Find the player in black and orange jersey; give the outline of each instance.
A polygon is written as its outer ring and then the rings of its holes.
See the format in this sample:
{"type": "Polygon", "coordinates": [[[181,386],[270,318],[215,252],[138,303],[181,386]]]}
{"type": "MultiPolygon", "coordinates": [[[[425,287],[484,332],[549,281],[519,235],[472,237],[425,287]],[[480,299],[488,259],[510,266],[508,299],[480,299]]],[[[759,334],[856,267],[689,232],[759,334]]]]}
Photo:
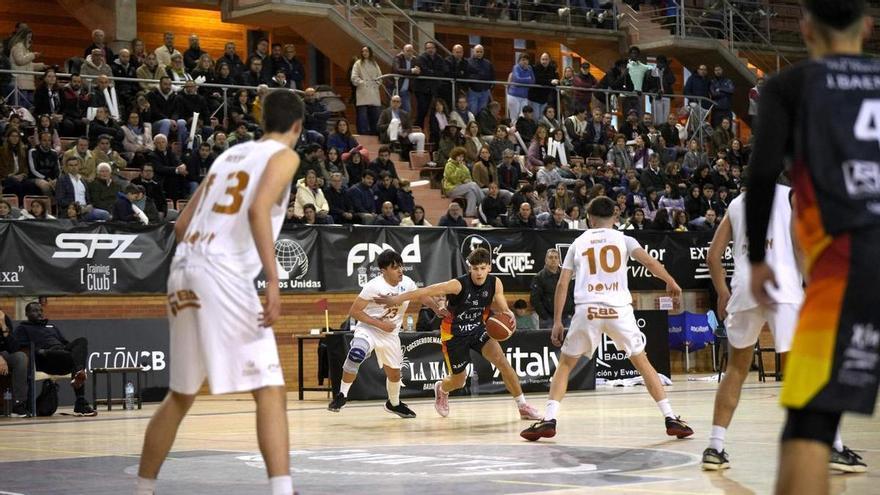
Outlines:
{"type": "Polygon", "coordinates": [[[501,280],[490,274],[491,264],[490,252],[483,248],[477,248],[468,255],[468,275],[395,296],[375,298],[377,303],[392,307],[409,300],[440,296],[446,296],[448,313],[441,326],[441,338],[444,357],[449,375],[434,385],[436,410],[443,418],[449,415],[448,397],[450,392],[464,387],[468,377],[467,367],[471,364],[470,350],[478,352],[500,370],[504,383],[516,402],[522,419],[540,419],[541,414],[525,400],[518,376],[506,358],[500,344],[489,336],[486,331],[485,322],[491,311],[512,314],[507,305],[501,280]]]}
{"type": "Polygon", "coordinates": [[[880,242],[880,59],[862,56],[862,42],[870,33],[872,21],[866,14],[866,0],[801,0],[805,11],[800,28],[812,58],[788,68],[773,78],[762,89],[746,202],[747,233],[752,270],[751,289],[757,301],[765,305],[773,304],[766,284],[775,285],[773,270],[765,261],[765,240],[774,194],[774,182],[789,159],[796,204],[795,229],[804,258],[804,274],[808,286],[787,364],[781,400],[788,413],[783,435],[776,493],[827,493],[829,489],[828,468],[830,447],[843,411],[871,414],[875,406],[880,372],[880,293],[876,289],[880,266],[876,259],[880,242]]]}

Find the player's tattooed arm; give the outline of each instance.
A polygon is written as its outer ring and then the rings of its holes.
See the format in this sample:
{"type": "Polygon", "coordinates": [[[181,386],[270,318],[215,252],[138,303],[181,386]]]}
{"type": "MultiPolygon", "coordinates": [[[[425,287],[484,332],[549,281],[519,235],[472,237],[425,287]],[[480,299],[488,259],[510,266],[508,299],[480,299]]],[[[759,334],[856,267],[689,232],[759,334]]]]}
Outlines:
{"type": "Polygon", "coordinates": [[[398,306],[405,301],[420,300],[425,297],[429,297],[442,296],[450,294],[457,294],[462,291],[462,286],[458,280],[453,279],[448,281],[432,285],[412,291],[403,293],[396,296],[379,296],[373,300],[377,303],[387,307],[398,306]]]}

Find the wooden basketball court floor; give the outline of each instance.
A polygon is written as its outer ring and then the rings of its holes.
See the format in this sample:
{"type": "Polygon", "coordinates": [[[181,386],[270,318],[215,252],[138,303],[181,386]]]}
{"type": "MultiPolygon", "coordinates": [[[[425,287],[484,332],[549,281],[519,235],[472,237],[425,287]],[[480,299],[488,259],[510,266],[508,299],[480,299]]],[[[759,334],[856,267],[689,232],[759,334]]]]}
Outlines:
{"type": "MultiPolygon", "coordinates": [[[[698,458],[707,444],[716,383],[689,381],[682,375],[667,389],[674,409],[697,431],[691,439],[667,438],[660,414],[644,388],[600,388],[595,391],[570,393],[562,404],[557,438],[529,444],[517,435],[530,422],[520,420],[510,396],[452,397],[450,417],[440,418],[427,398],[408,402],[419,416],[405,421],[383,411],[381,402],[352,402],[339,414],[327,412],[325,394],[313,393],[300,403],[290,393],[288,406],[293,477],[299,494],[580,494],[771,494],[777,461],[777,442],[784,415],[778,404],[778,383],[758,383],[753,374],[747,383],[726,444],[733,468],[720,474],[701,472],[698,458]]],[[[0,494],[131,494],[143,433],[155,405],[146,405],[142,411],[101,411],[97,418],[0,419],[0,494]]],[[[170,458],[166,461],[158,486],[159,494],[254,494],[269,493],[256,442],[253,406],[248,395],[199,398],[182,426],[170,458]]],[[[832,474],[832,493],[865,494],[880,493],[880,419],[850,416],[843,421],[844,443],[862,455],[869,466],[867,474],[832,474]]],[[[543,411],[546,394],[529,394],[529,401],[543,411]]]]}

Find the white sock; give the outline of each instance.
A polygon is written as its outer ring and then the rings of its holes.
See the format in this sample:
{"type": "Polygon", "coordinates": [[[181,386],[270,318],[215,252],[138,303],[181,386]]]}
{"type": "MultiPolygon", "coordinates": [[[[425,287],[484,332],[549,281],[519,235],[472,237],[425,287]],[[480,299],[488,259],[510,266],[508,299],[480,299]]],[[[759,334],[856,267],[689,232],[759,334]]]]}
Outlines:
{"type": "Polygon", "coordinates": [[[271,487],[271,495],[294,495],[292,480],[290,475],[286,476],[280,476],[270,477],[269,480],[271,487]]]}
{"type": "Polygon", "coordinates": [[[838,426],[833,443],[833,447],[835,451],[841,452],[843,449],[843,443],[841,434],[840,430],[840,426],[838,426]]]}
{"type": "Polygon", "coordinates": [[[525,397],[524,394],[520,394],[520,395],[513,398],[518,406],[523,406],[527,405],[527,402],[525,397]]]}
{"type": "Polygon", "coordinates": [[[153,495],[155,490],[156,483],[156,479],[151,479],[140,477],[138,477],[136,486],[135,495],[153,495]]]}
{"type": "Polygon", "coordinates": [[[719,452],[723,451],[725,436],[726,432],[726,428],[721,426],[716,425],[712,425],[709,437],[709,447],[718,451],[719,452]]]}
{"type": "Polygon", "coordinates": [[[545,420],[556,420],[557,416],[560,406],[560,402],[555,400],[548,400],[546,407],[545,414],[543,418],[545,420]]]}
{"type": "Polygon", "coordinates": [[[400,400],[399,398],[401,385],[401,381],[395,382],[391,381],[386,378],[386,388],[388,395],[388,399],[392,406],[396,406],[400,404],[400,400]]]}
{"type": "Polygon", "coordinates": [[[353,382],[349,383],[342,381],[341,380],[340,391],[346,398],[350,389],[353,384],[353,382]]]}
{"type": "Polygon", "coordinates": [[[664,399],[656,402],[656,403],[662,414],[667,418],[675,418],[672,407],[668,399],[664,399]]]}

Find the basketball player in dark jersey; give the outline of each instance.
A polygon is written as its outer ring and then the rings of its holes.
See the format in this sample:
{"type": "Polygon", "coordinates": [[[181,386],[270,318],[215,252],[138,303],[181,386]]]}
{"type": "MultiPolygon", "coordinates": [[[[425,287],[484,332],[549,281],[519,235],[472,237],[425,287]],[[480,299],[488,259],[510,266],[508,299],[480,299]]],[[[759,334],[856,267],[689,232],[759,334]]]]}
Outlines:
{"type": "Polygon", "coordinates": [[[513,315],[508,307],[501,280],[490,274],[491,264],[490,252],[483,248],[477,248],[468,255],[468,275],[391,297],[376,298],[375,302],[394,308],[407,300],[419,300],[427,297],[446,296],[448,314],[441,325],[441,338],[444,356],[449,376],[434,384],[436,412],[444,418],[449,414],[448,397],[450,392],[464,387],[468,377],[467,367],[471,364],[470,350],[478,352],[500,370],[504,383],[516,402],[521,419],[540,419],[541,415],[538,410],[526,402],[516,372],[507,360],[499,343],[487,335],[485,322],[491,311],[513,315]]]}
{"type": "Polygon", "coordinates": [[[880,250],[880,59],[862,56],[862,41],[869,35],[873,20],[866,16],[866,0],[801,0],[805,11],[800,27],[812,59],[791,66],[773,78],[762,88],[746,201],[746,212],[752,291],[759,304],[773,304],[765,284],[776,285],[772,269],[765,261],[765,241],[774,193],[774,181],[789,160],[795,198],[795,229],[803,256],[806,294],[787,364],[780,401],[787,410],[776,491],[783,494],[829,493],[828,466],[831,446],[842,412],[873,413],[880,376],[880,294],[876,287],[880,272],[877,254],[880,250]]]}

